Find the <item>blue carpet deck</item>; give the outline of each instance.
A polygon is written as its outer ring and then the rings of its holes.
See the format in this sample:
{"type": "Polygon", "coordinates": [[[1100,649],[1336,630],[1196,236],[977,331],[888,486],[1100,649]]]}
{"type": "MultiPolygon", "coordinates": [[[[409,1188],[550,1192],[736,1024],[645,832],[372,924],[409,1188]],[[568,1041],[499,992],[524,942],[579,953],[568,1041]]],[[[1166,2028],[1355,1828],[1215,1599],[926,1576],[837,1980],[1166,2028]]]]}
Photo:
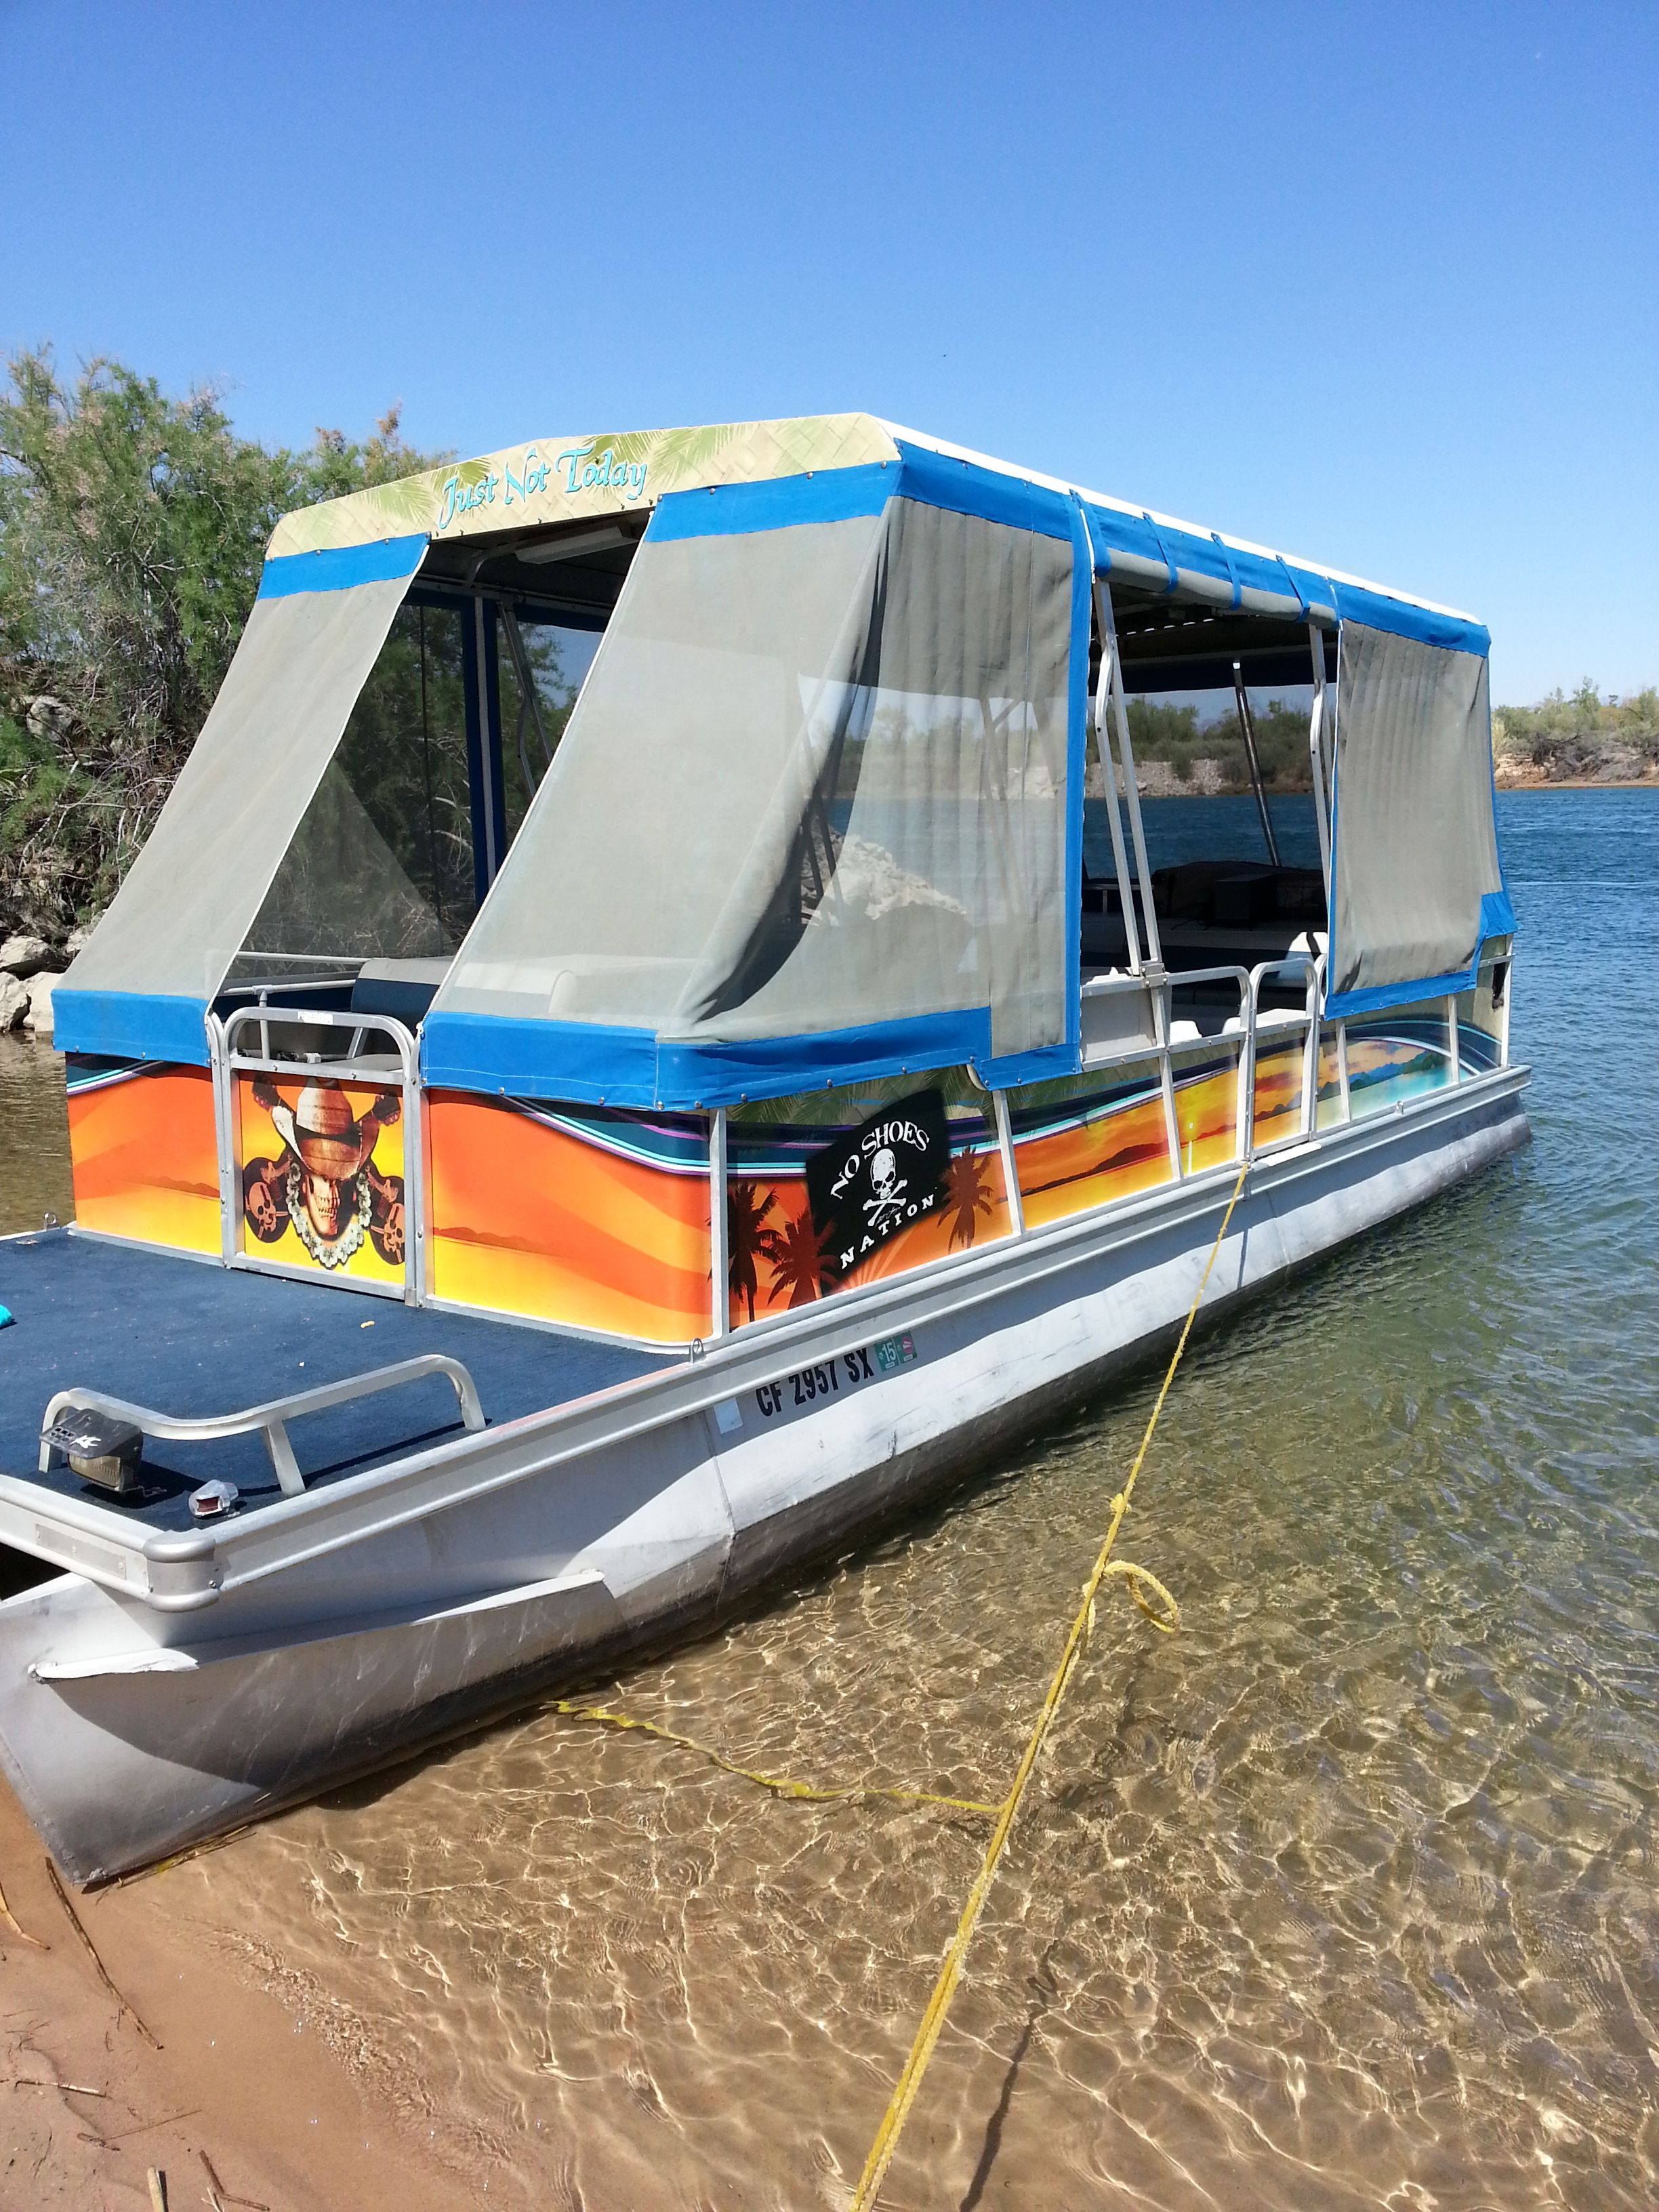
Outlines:
{"type": "MultiPolygon", "coordinates": [[[[0,1472],[30,1478],[58,1492],[115,1504],[111,1493],[84,1484],[66,1467],[36,1475],[41,1419],[53,1393],[76,1386],[103,1391],[178,1418],[217,1416],[434,1351],[454,1356],[470,1369],[490,1424],[520,1417],[669,1365],[667,1358],[499,1321],[411,1310],[392,1301],[105,1243],[59,1230],[0,1243],[0,1304],[10,1308],[15,1325],[0,1329],[0,1472]]],[[[337,1480],[461,1431],[453,1387],[440,1376],[308,1416],[293,1424],[289,1436],[309,1486],[337,1480]]],[[[188,1492],[196,1482],[220,1475],[237,1484],[247,1511],[281,1496],[263,1434],[202,1444],[146,1443],[149,1498],[123,1510],[154,1528],[188,1528],[188,1492]]]]}

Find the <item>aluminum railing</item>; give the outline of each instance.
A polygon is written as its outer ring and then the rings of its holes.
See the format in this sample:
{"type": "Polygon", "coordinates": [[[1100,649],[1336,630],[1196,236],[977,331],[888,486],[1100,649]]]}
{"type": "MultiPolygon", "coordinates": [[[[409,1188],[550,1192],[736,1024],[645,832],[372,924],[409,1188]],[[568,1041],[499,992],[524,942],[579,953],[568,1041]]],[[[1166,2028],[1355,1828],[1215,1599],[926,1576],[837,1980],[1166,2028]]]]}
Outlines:
{"type": "MultiPolygon", "coordinates": [[[[1177,1072],[1196,1054],[1237,1051],[1233,1159],[1241,1162],[1311,1138],[1318,1130],[1320,1071],[1323,1044],[1324,955],[1297,951],[1249,969],[1233,964],[1170,973],[1159,965],[1094,977],[1081,986],[1082,1069],[1091,1074],[1152,1063],[1156,1068],[1172,1182],[1183,1182],[1194,1170],[1182,1155],[1176,1097],[1177,1072]],[[1265,1039],[1285,1043],[1294,1034],[1303,1043],[1300,1105],[1294,1130],[1257,1139],[1255,1081],[1265,1039]],[[1218,987],[1237,993],[1237,1012],[1215,1030],[1179,1036],[1176,996],[1218,987]],[[1263,992],[1299,983],[1304,994],[1302,1008],[1262,1008],[1263,992]],[[1112,1011],[1121,1003],[1128,1018],[1114,1024],[1112,1011]]],[[[359,1058],[365,1036],[386,1036],[397,1054],[403,1105],[406,1241],[404,1298],[419,1304],[427,1292],[423,1135],[416,1039],[404,1025],[388,1017],[260,1004],[208,1018],[215,1086],[225,1258],[228,1263],[270,1270],[274,1264],[240,1250],[240,1190],[235,1161],[234,1075],[241,1072],[363,1084],[385,1079],[359,1058]],[[274,1022],[351,1032],[342,1058],[277,1059],[270,1049],[269,1025],[274,1022]],[[235,1048],[248,1027],[260,1025],[262,1049],[257,1055],[235,1048]]],[[[726,1115],[722,1108],[709,1115],[711,1339],[729,1334],[726,1115]]],[[[1000,1089],[988,1093],[1012,1237],[1027,1233],[1008,1094],[1000,1089]]],[[[1353,1118],[1346,1023],[1333,1023],[1338,1096],[1335,1127],[1353,1118]]],[[[1455,997],[1445,999],[1451,1081],[1462,1080],[1455,997]]],[[[1506,950],[1494,963],[1506,968],[1498,1063],[1507,1066],[1510,957],[1506,950]]]]}
{"type": "Polygon", "coordinates": [[[472,1376],[462,1362],[442,1353],[429,1353],[217,1417],[178,1417],[82,1386],[58,1391],[49,1401],[43,1423],[39,1465],[43,1474],[68,1455],[51,1433],[60,1416],[70,1410],[95,1411],[137,1427],[146,1439],[202,1443],[258,1431],[264,1433],[279,1486],[284,1496],[299,1496],[306,1486],[287,1429],[288,1422],[368,1396],[440,1376],[453,1386],[463,1425],[470,1433],[482,1431],[487,1423],[472,1376]]]}
{"type": "MultiPolygon", "coordinates": [[[[1194,1171],[1183,1160],[1176,1096],[1176,1068],[1188,1055],[1237,1050],[1234,1159],[1241,1162],[1306,1139],[1316,1130],[1324,957],[1297,951],[1249,969],[1233,964],[1175,973],[1155,969],[1095,977],[1081,986],[1082,1068],[1088,1074],[1155,1064],[1172,1182],[1182,1183],[1194,1171]],[[1296,1129],[1258,1142],[1254,1089],[1261,1035],[1277,1040],[1297,1033],[1303,1040],[1301,1104],[1296,1129]],[[1237,993],[1237,1012],[1217,1032],[1177,1036],[1174,1005],[1176,994],[1227,985],[1237,993]],[[1262,992],[1280,980],[1304,984],[1304,1008],[1261,1010],[1262,992]],[[1121,1001],[1130,1010],[1138,1000],[1146,1018],[1113,1025],[1109,1018],[1091,1023],[1090,1013],[1121,1001]]],[[[724,1109],[710,1116],[711,1338],[731,1334],[726,1264],[727,1131],[724,1109]]],[[[1007,1091],[989,1092],[1012,1237],[1027,1234],[1007,1091]]],[[[1338,1024],[1343,1120],[1349,1117],[1342,1026],[1338,1024]]]]}
{"type": "MultiPolygon", "coordinates": [[[[242,1193],[236,1154],[238,1119],[234,1079],[240,1073],[289,1081],[326,1081],[398,1090],[401,1103],[404,1233],[404,1301],[411,1305],[421,1304],[425,1287],[424,1154],[417,1046],[411,1030],[392,1017],[349,1011],[283,1007],[283,1025],[348,1032],[350,1038],[343,1056],[309,1055],[302,1060],[276,1057],[270,1047],[270,1007],[256,1003],[208,1019],[221,1194],[222,1257],[230,1266],[313,1278],[315,1270],[289,1267],[241,1249],[242,1193]],[[386,1068],[365,1065],[362,1057],[364,1041],[381,1036],[392,1045],[398,1068],[396,1081],[388,1083],[386,1068]],[[251,1027],[260,1030],[260,1051],[239,1051],[239,1037],[251,1027]]],[[[353,1286],[385,1291],[391,1286],[358,1279],[353,1286]]]]}

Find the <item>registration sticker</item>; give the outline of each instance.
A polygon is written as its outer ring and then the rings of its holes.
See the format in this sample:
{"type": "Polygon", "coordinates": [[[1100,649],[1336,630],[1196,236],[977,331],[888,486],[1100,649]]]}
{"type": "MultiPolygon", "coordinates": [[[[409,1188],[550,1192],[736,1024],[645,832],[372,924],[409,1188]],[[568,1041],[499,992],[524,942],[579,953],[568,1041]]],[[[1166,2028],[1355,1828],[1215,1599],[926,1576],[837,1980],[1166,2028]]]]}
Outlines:
{"type": "Polygon", "coordinates": [[[759,1413],[769,1420],[785,1412],[837,1395],[896,1371],[918,1357],[912,1335],[906,1332],[799,1370],[775,1382],[759,1386],[752,1394],[759,1413]]]}

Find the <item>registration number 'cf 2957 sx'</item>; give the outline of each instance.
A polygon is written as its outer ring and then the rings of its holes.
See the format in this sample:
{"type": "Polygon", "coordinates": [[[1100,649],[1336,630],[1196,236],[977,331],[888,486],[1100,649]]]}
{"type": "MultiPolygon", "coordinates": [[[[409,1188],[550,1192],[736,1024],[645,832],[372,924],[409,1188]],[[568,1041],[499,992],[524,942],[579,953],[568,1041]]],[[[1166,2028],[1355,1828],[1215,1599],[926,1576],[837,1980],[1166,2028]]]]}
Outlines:
{"type": "Polygon", "coordinates": [[[757,1409],[768,1420],[787,1410],[805,1406],[857,1388],[896,1370],[917,1357],[913,1338],[907,1332],[800,1369],[775,1382],[761,1385],[753,1393],[757,1409]]]}

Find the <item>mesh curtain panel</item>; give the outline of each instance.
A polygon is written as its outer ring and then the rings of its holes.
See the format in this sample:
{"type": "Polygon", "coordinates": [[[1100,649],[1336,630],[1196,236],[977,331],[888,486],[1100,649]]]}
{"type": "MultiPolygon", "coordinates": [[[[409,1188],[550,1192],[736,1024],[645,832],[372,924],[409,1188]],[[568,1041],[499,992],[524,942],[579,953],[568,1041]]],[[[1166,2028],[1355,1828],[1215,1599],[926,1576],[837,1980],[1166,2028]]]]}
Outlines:
{"type": "Polygon", "coordinates": [[[870,590],[882,524],[874,517],[752,536],[641,544],[555,759],[434,1008],[523,1018],[550,1018],[658,1029],[671,1018],[787,769],[800,723],[797,671],[845,665],[849,609],[870,590]]]}
{"type": "Polygon", "coordinates": [[[896,497],[878,515],[726,536],[644,542],[547,781],[437,1003],[438,1009],[643,1029],[677,1044],[799,1036],[988,1007],[998,1055],[1065,1037],[1066,690],[1073,554],[1069,544],[896,497]]]}
{"type": "Polygon", "coordinates": [[[406,576],[337,590],[311,591],[257,600],[218,697],[146,844],[60,989],[172,995],[210,1001],[241,947],[324,774],[407,589],[406,576]]]}
{"type": "Polygon", "coordinates": [[[1482,898],[1503,891],[1493,814],[1487,662],[1483,659],[1345,622],[1340,634],[1331,989],[1334,994],[1443,978],[1469,968],[1480,942],[1482,898]]]}
{"type": "Polygon", "coordinates": [[[405,606],[401,611],[263,902],[229,979],[237,982],[372,958],[433,958],[453,952],[476,912],[460,617],[452,611],[405,606]]]}

